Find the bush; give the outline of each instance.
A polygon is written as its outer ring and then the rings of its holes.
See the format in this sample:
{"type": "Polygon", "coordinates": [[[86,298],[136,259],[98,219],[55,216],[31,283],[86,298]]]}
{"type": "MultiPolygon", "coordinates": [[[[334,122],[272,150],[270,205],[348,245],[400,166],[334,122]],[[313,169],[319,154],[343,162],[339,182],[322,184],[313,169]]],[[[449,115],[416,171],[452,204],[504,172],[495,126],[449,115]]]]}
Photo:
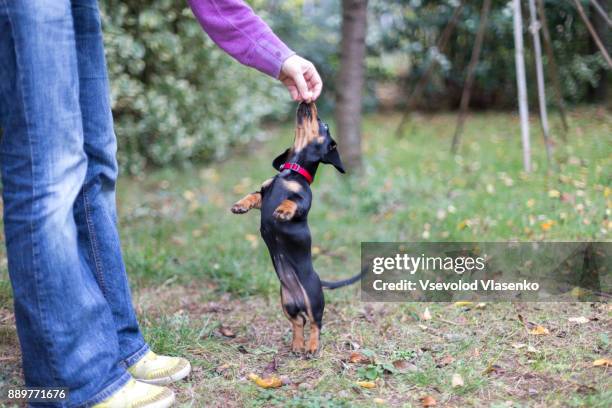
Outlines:
{"type": "Polygon", "coordinates": [[[281,101],[288,101],[281,86],[272,86],[273,80],[249,68],[240,65],[218,48],[204,33],[185,1],[155,0],[147,3],[145,8],[141,2],[134,0],[121,1],[103,0],[101,4],[106,50],[111,86],[112,104],[119,147],[118,157],[122,168],[130,173],[138,173],[148,166],[159,166],[222,158],[233,144],[247,142],[258,135],[258,125],[261,118],[289,110],[281,101]]]}

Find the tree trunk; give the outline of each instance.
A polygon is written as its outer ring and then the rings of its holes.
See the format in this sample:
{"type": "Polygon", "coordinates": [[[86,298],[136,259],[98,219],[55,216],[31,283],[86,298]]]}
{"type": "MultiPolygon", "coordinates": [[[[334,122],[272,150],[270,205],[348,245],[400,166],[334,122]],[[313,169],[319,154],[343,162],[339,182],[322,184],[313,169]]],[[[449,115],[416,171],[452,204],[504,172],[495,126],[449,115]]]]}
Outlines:
{"type": "Polygon", "coordinates": [[[568,128],[565,105],[563,97],[556,61],[554,55],[550,33],[548,29],[548,24],[545,12],[544,4],[544,0],[537,0],[538,11],[541,23],[544,47],[547,57],[547,62],[548,74],[552,82],[553,87],[556,99],[557,99],[557,106],[562,122],[563,128],[562,137],[564,141],[568,140],[566,135],[568,128]]]}
{"type": "Polygon", "coordinates": [[[550,169],[551,161],[552,149],[549,137],[549,130],[545,90],[545,83],[542,59],[541,43],[540,40],[539,31],[541,26],[537,18],[535,0],[528,0],[530,16],[530,29],[533,41],[536,67],[536,73],[538,97],[540,114],[540,119],[546,152],[547,164],[550,169]]]}
{"type": "Polygon", "coordinates": [[[516,75],[517,79],[518,97],[521,131],[521,137],[523,149],[523,163],[525,172],[531,172],[531,154],[529,134],[528,115],[528,108],[527,93],[525,69],[523,41],[523,27],[521,11],[521,4],[520,0],[513,0],[513,21],[514,31],[515,53],[516,75]]]}
{"type": "Polygon", "coordinates": [[[471,94],[471,90],[474,79],[475,69],[478,62],[483,40],[491,4],[491,0],[484,0],[480,17],[480,25],[476,37],[467,71],[467,75],[463,90],[461,99],[457,125],[452,141],[451,149],[452,153],[456,153],[460,142],[460,139],[463,128],[471,94]]]}
{"type": "MultiPolygon", "coordinates": [[[[603,47],[608,50],[610,49],[610,27],[612,27],[612,22],[607,14],[608,6],[607,0],[591,0],[590,6],[593,24],[595,31],[601,40],[603,47]]],[[[594,85],[590,91],[590,96],[592,101],[599,103],[605,102],[607,100],[608,70],[604,68],[599,68],[598,71],[599,80],[595,86],[594,85]]],[[[596,52],[595,46],[592,42],[591,47],[592,52],[596,52]]]]}
{"type": "Polygon", "coordinates": [[[361,130],[362,108],[362,90],[364,85],[365,61],[365,47],[367,12],[367,0],[342,0],[342,28],[341,51],[341,64],[338,79],[338,92],[336,112],[336,117],[339,140],[339,147],[344,163],[347,168],[355,170],[361,168],[361,130]]]}
{"type": "Polygon", "coordinates": [[[593,40],[606,61],[609,67],[612,68],[612,59],[606,49],[595,29],[589,20],[579,0],[574,0],[574,3],[577,9],[593,40]]]}

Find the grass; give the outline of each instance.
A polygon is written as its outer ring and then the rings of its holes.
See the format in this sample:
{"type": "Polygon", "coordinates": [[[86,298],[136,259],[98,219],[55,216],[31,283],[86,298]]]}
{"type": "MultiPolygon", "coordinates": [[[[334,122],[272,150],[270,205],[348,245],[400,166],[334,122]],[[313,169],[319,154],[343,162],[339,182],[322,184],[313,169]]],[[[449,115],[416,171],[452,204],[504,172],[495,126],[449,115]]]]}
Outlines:
{"type": "MultiPolygon", "coordinates": [[[[442,406],[611,406],[612,388],[610,368],[592,367],[593,360],[611,356],[610,336],[612,308],[607,304],[567,303],[488,303],[482,307],[461,307],[444,303],[373,304],[360,302],[358,286],[328,293],[322,352],[317,359],[298,358],[288,353],[289,327],[278,304],[278,283],[259,233],[259,216],[255,213],[238,217],[229,213],[230,204],[272,175],[271,160],[292,142],[291,127],[270,130],[268,139],[237,150],[229,161],[204,167],[189,167],[180,171],[167,169],[120,181],[119,202],[123,247],[144,335],[156,351],[187,356],[195,366],[190,381],[175,386],[183,406],[268,407],[421,406],[420,397],[431,396],[442,406]],[[272,391],[259,388],[245,378],[250,373],[279,375],[288,384],[272,391]],[[366,364],[351,364],[347,359],[356,348],[371,360],[366,364]],[[551,334],[540,336],[531,335],[528,328],[534,324],[545,326],[551,334]],[[361,379],[373,379],[377,388],[363,389],[354,383],[361,379]],[[237,337],[227,338],[218,332],[221,325],[232,329],[237,337]],[[586,316],[588,324],[569,323],[569,317],[586,316]],[[452,387],[455,373],[462,377],[464,386],[452,387]],[[431,320],[422,319],[426,307],[432,314],[431,320]]],[[[341,176],[331,168],[321,169],[313,186],[315,200],[309,217],[313,238],[316,270],[327,279],[350,276],[358,270],[360,241],[398,241],[609,240],[611,203],[610,188],[612,116],[604,110],[586,109],[572,113],[568,144],[558,141],[549,172],[536,122],[532,120],[534,172],[523,173],[517,117],[503,113],[474,114],[467,123],[460,154],[453,156],[448,153],[455,115],[413,116],[410,128],[398,139],[393,134],[399,115],[369,115],[364,124],[364,170],[360,176],[341,176]]],[[[15,385],[21,383],[6,271],[0,277],[0,381],[15,385]]]]}

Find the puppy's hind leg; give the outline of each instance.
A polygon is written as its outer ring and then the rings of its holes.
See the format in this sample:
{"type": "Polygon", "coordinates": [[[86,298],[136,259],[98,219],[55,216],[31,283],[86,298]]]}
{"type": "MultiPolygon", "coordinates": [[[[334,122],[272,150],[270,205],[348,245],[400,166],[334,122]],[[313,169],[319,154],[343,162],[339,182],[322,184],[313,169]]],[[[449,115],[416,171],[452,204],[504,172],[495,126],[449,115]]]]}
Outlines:
{"type": "Polygon", "coordinates": [[[319,284],[318,290],[314,293],[309,293],[310,307],[309,314],[310,326],[310,333],[307,348],[307,353],[313,356],[318,354],[321,347],[320,336],[321,335],[322,321],[325,304],[323,291],[319,284]]]}
{"type": "Polygon", "coordinates": [[[291,349],[293,353],[303,353],[305,349],[304,328],[306,320],[300,312],[298,306],[292,301],[294,300],[286,290],[285,291],[281,285],[281,304],[285,315],[292,325],[292,340],[291,349]]]}

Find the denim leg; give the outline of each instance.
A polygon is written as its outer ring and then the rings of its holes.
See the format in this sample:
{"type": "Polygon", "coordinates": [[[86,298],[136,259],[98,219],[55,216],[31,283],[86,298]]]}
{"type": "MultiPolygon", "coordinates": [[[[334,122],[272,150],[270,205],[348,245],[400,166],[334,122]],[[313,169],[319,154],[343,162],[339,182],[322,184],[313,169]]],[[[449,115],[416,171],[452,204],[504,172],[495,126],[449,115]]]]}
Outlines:
{"type": "Polygon", "coordinates": [[[117,223],[115,188],[117,173],[116,151],[117,147],[110,104],[110,93],[102,37],[100,17],[97,0],[72,0],[72,8],[76,37],[80,95],[80,105],[82,114],[84,137],[84,146],[88,161],[87,171],[84,184],[76,200],[74,210],[78,233],[79,246],[112,311],[119,342],[120,357],[128,365],[132,364],[149,350],[141,334],[132,304],[130,289],[121,252],[117,223]]]}
{"type": "Polygon", "coordinates": [[[76,46],[71,8],[68,0],[0,0],[0,102],[3,106],[0,125],[4,131],[0,144],[0,160],[3,188],[4,220],[9,272],[13,290],[17,328],[21,346],[25,379],[27,386],[61,386],[70,388],[69,404],[55,404],[49,406],[80,406],[104,399],[127,381],[130,376],[119,363],[118,340],[111,311],[79,247],[73,206],[85,179],[88,166],[83,139],[76,46]]]}

